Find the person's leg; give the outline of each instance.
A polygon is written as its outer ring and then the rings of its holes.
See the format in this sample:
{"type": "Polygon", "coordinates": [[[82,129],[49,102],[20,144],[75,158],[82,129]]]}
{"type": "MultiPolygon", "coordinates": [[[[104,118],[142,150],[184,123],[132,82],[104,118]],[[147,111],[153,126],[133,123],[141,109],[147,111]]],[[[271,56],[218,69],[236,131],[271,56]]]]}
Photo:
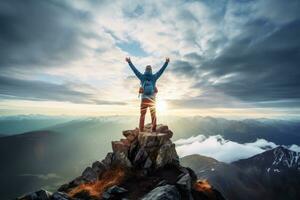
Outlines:
{"type": "Polygon", "coordinates": [[[157,127],[156,118],[156,113],[155,102],[150,108],[151,117],[152,125],[152,132],[156,132],[156,125],[157,127]]]}
{"type": "Polygon", "coordinates": [[[147,103],[143,100],[141,101],[140,112],[140,116],[139,129],[140,131],[144,131],[144,127],[145,117],[147,110],[147,103]]]}

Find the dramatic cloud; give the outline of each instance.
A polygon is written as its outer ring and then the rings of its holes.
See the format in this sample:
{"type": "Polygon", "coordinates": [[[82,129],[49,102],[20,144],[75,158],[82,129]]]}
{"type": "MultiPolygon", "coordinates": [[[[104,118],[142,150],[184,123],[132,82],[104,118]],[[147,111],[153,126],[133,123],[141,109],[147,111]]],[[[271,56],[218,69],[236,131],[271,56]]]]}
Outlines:
{"type": "MultiPolygon", "coordinates": [[[[180,157],[183,157],[188,155],[197,154],[212,157],[220,161],[229,163],[237,160],[247,158],[278,146],[274,143],[263,139],[258,139],[254,142],[250,143],[245,143],[243,144],[224,139],[223,137],[219,135],[211,136],[207,138],[202,135],[198,135],[198,136],[185,139],[182,139],[175,141],[177,151],[180,157]]],[[[299,152],[300,147],[296,145],[291,145],[288,149],[299,152]]]]}
{"type": "Polygon", "coordinates": [[[300,38],[300,4],[298,0],[283,1],[279,0],[265,0],[243,1],[228,0],[192,1],[177,0],[163,1],[131,1],[130,6],[124,1],[84,1],[58,0],[40,1],[32,0],[26,1],[9,0],[0,2],[0,73],[7,78],[1,80],[4,85],[11,85],[10,81],[14,79],[24,80],[25,84],[17,84],[9,91],[3,87],[0,92],[2,100],[9,100],[12,96],[16,99],[47,100],[63,101],[68,99],[72,102],[88,102],[98,104],[94,97],[107,102],[136,102],[136,91],[139,84],[138,80],[126,78],[133,75],[124,60],[124,56],[130,56],[141,72],[147,64],[152,64],[155,72],[162,65],[164,57],[169,56],[171,60],[170,66],[158,83],[161,93],[158,93],[175,108],[201,109],[206,108],[257,108],[290,109],[290,112],[300,108],[300,98],[299,94],[300,84],[300,38]],[[87,91],[70,88],[69,83],[78,83],[92,89],[87,91]],[[47,95],[41,90],[55,87],[60,85],[62,89],[50,89],[47,95]],[[30,90],[28,85],[38,83],[42,80],[41,87],[37,86],[30,90]],[[67,95],[62,95],[64,89],[67,95]]]}
{"type": "Polygon", "coordinates": [[[0,76],[0,97],[4,96],[7,98],[14,99],[37,100],[35,101],[47,100],[60,101],[78,103],[106,104],[124,105],[124,102],[99,100],[93,94],[87,93],[91,88],[89,88],[85,85],[81,85],[72,83],[62,84],[57,84],[49,83],[41,81],[25,80],[16,79],[0,76]]]}

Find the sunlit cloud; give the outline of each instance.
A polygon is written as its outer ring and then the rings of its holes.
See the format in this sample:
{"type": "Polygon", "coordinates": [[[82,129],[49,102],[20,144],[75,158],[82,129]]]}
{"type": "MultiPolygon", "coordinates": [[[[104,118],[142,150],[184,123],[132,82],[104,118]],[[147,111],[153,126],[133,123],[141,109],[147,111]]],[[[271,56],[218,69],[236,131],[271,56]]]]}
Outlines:
{"type": "MultiPolygon", "coordinates": [[[[268,141],[264,139],[258,139],[254,142],[246,143],[240,143],[224,139],[222,136],[218,135],[206,137],[202,135],[197,135],[199,136],[194,136],[186,139],[182,139],[175,141],[177,151],[180,157],[184,157],[185,156],[194,154],[198,154],[214,158],[220,161],[229,163],[241,159],[245,159],[273,148],[277,147],[278,145],[272,142],[268,141]]],[[[299,146],[294,144],[286,147],[291,150],[299,152],[300,148],[299,146]]]]}
{"type": "MultiPolygon", "coordinates": [[[[292,1],[288,4],[280,1],[247,1],[243,2],[223,1],[132,1],[129,7],[128,2],[118,1],[84,1],[76,2],[67,0],[54,3],[50,1],[35,3],[29,1],[26,5],[17,1],[2,2],[0,11],[5,18],[1,32],[10,34],[0,34],[0,39],[6,50],[0,52],[0,63],[1,81],[16,80],[51,86],[60,86],[68,90],[64,95],[51,89],[47,95],[42,95],[45,88],[36,86],[31,92],[22,86],[9,92],[4,87],[0,88],[1,101],[11,101],[11,109],[16,110],[19,106],[13,102],[25,100],[34,102],[35,98],[46,102],[55,101],[63,105],[86,104],[110,104],[116,102],[123,104],[122,111],[133,114],[130,105],[138,107],[137,91],[139,83],[123,59],[129,55],[139,70],[143,72],[146,65],[151,64],[155,72],[160,68],[167,56],[171,58],[170,64],[162,77],[157,83],[159,90],[158,96],[167,106],[168,113],[209,113],[222,113],[227,109],[227,115],[234,114],[242,110],[246,110],[245,114],[252,113],[267,115],[257,110],[268,107],[272,108],[269,117],[275,113],[293,114],[291,107],[299,109],[300,97],[296,91],[299,89],[299,71],[297,67],[300,62],[296,51],[300,43],[298,39],[300,13],[296,1],[292,1]],[[27,91],[26,98],[23,93],[17,91],[27,91]],[[272,12],[267,8],[272,4],[272,12]],[[33,18],[35,23],[30,23],[33,18]],[[285,10],[291,10],[286,14],[285,10]]],[[[117,112],[115,105],[111,105],[110,110],[117,112]]],[[[35,112],[42,112],[37,108],[35,112]]]]}

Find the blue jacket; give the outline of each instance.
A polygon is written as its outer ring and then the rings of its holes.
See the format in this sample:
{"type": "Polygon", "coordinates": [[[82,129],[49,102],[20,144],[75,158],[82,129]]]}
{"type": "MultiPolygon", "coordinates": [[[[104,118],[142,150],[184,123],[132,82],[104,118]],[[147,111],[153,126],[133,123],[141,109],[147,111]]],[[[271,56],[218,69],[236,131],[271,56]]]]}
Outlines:
{"type": "MultiPolygon", "coordinates": [[[[137,68],[133,65],[131,61],[127,62],[137,77],[140,81],[141,82],[141,86],[143,86],[145,81],[147,80],[152,82],[154,89],[156,85],[156,82],[160,77],[168,65],[168,62],[166,61],[159,71],[154,74],[152,72],[146,71],[143,74],[137,70],[137,68]]],[[[155,98],[155,94],[149,95],[142,94],[142,99],[146,98],[150,99],[149,98],[153,99],[155,98]]]]}

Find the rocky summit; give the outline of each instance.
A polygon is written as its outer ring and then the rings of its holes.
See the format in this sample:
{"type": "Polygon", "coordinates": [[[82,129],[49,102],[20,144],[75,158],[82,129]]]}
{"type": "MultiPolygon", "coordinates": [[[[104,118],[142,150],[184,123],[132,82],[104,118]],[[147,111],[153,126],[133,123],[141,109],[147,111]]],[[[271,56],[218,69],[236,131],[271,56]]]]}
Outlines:
{"type": "Polygon", "coordinates": [[[158,125],[156,132],[151,132],[151,124],[145,126],[145,132],[140,132],[138,128],[131,130],[127,130],[123,131],[124,138],[119,141],[112,141],[112,148],[113,152],[108,153],[106,157],[101,161],[97,161],[83,171],[81,175],[68,183],[64,184],[53,193],[44,190],[40,190],[17,198],[17,200],[96,200],[105,199],[114,200],[114,199],[133,200],[137,199],[148,200],[224,200],[223,196],[216,190],[205,180],[198,180],[193,170],[180,165],[178,156],[174,144],[171,140],[173,133],[166,125],[158,125]]]}

